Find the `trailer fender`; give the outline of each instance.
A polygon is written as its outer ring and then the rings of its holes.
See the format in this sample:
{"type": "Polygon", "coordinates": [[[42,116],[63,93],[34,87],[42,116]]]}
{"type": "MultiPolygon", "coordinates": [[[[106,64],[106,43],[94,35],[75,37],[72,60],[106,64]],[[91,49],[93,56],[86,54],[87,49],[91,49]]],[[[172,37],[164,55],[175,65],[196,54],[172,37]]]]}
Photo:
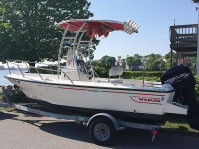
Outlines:
{"type": "Polygon", "coordinates": [[[99,113],[94,115],[89,119],[89,121],[87,123],[87,127],[91,124],[92,124],[93,121],[101,117],[106,117],[107,118],[114,124],[116,131],[118,131],[120,127],[119,126],[118,122],[112,115],[105,113],[99,113]]]}

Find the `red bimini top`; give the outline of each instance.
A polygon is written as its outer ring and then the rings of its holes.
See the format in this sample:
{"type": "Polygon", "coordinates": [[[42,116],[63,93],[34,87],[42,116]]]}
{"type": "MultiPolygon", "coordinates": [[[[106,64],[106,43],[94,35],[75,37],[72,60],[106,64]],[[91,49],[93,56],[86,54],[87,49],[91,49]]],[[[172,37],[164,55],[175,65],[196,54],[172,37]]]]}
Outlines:
{"type": "Polygon", "coordinates": [[[103,34],[106,38],[108,36],[109,32],[111,32],[117,30],[121,30],[126,32],[129,34],[134,33],[132,32],[137,32],[138,27],[136,30],[135,25],[139,26],[134,22],[134,26],[135,27],[132,27],[128,24],[133,22],[134,21],[129,20],[128,22],[121,23],[123,22],[110,21],[104,20],[92,20],[80,19],[78,20],[66,20],[59,23],[56,25],[60,28],[65,29],[68,27],[68,31],[72,31],[76,32],[77,31],[81,28],[80,32],[86,31],[86,35],[92,37],[93,37],[96,35],[98,35],[100,38],[103,34]],[[69,24],[69,28],[68,26],[69,24]]]}

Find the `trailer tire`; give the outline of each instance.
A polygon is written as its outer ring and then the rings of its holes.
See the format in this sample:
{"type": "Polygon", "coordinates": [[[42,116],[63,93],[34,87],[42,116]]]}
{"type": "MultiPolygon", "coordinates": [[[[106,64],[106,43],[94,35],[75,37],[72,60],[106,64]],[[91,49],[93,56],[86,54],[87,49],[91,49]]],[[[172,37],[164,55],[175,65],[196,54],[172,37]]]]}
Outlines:
{"type": "Polygon", "coordinates": [[[90,125],[89,130],[89,134],[91,138],[96,144],[106,146],[106,145],[110,145],[114,136],[116,132],[115,127],[111,121],[107,118],[103,117],[99,117],[92,121],[92,123],[90,125]]]}

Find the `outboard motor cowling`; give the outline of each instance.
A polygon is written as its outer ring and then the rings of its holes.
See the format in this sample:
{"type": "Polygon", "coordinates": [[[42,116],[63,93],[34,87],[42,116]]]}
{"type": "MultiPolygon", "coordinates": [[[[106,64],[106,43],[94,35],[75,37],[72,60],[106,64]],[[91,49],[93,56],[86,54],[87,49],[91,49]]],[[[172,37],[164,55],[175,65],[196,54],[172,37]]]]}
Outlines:
{"type": "Polygon", "coordinates": [[[199,107],[196,96],[195,87],[196,82],[194,77],[189,67],[181,64],[181,65],[176,66],[166,71],[164,75],[162,75],[160,79],[162,84],[171,84],[177,94],[176,94],[179,98],[181,95],[183,101],[182,102],[189,106],[188,111],[187,118],[189,123],[191,127],[195,129],[199,129],[199,107]]]}

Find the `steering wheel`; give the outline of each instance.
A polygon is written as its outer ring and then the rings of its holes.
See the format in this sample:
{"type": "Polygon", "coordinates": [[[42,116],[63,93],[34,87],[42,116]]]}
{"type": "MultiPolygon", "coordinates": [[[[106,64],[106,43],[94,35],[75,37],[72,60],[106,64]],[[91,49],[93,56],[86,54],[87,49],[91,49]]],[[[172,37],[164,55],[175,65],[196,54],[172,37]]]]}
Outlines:
{"type": "Polygon", "coordinates": [[[82,61],[79,65],[79,70],[84,73],[88,75],[89,75],[89,72],[87,67],[85,63],[83,62],[82,61]]]}

